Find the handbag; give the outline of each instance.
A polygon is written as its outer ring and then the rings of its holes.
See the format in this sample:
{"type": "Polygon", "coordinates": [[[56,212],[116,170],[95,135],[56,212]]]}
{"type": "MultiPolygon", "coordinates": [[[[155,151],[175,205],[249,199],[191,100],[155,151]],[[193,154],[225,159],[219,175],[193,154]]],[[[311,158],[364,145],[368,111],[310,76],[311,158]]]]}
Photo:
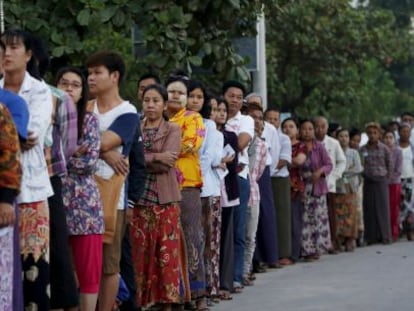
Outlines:
{"type": "Polygon", "coordinates": [[[125,176],[116,174],[113,174],[110,179],[105,179],[97,175],[95,177],[101,198],[103,207],[103,216],[104,220],[105,230],[103,237],[103,242],[107,244],[112,244],[115,235],[117,222],[117,215],[118,205],[122,188],[125,181],[125,176]]]}
{"type": "MultiPolygon", "coordinates": [[[[112,244],[116,231],[117,217],[118,205],[122,188],[125,182],[126,176],[114,174],[109,179],[105,179],[95,174],[95,178],[100,195],[103,207],[103,214],[105,231],[103,237],[103,242],[107,244],[112,244]]],[[[94,100],[89,100],[87,104],[87,111],[93,113],[94,111],[94,100]]]]}

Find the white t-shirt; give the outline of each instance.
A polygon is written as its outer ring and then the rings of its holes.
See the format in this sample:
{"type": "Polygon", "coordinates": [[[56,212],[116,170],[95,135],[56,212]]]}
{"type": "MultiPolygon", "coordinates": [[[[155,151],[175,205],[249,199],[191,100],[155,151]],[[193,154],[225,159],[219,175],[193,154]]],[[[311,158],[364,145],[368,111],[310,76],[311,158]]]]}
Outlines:
{"type": "Polygon", "coordinates": [[[264,128],[262,133],[262,137],[265,141],[266,145],[268,149],[266,162],[266,166],[270,166],[274,162],[272,158],[277,158],[279,155],[281,146],[279,137],[278,132],[274,126],[266,121],[264,123],[264,128]]]}
{"type": "Polygon", "coordinates": [[[406,146],[408,147],[401,148],[402,154],[402,170],[401,177],[402,179],[409,178],[413,178],[414,176],[413,156],[413,154],[411,146],[406,146]]]}
{"type": "MultiPolygon", "coordinates": [[[[99,128],[101,133],[107,130],[118,117],[124,114],[129,113],[138,113],[135,107],[127,101],[123,101],[121,104],[106,112],[101,114],[98,109],[97,102],[94,103],[94,113],[98,116],[99,122],[99,128]]],[[[97,175],[105,179],[110,179],[115,172],[114,171],[111,166],[107,164],[103,159],[99,159],[97,165],[97,170],[96,175],[97,175]]],[[[125,186],[124,184],[121,190],[120,198],[118,204],[118,210],[125,210],[125,186]]],[[[122,153],[124,147],[122,145],[114,149],[122,153]]]]}

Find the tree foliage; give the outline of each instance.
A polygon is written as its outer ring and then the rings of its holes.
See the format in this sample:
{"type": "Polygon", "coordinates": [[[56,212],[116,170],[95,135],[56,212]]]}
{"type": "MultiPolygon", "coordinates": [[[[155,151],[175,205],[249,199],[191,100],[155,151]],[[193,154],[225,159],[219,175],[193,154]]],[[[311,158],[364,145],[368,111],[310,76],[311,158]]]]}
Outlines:
{"type": "Polygon", "coordinates": [[[347,0],[309,0],[307,1],[267,1],[268,14],[267,23],[267,46],[270,92],[270,101],[281,106],[282,110],[306,114],[321,114],[332,116],[345,123],[357,122],[361,124],[372,118],[374,114],[358,115],[358,111],[365,111],[383,106],[382,114],[389,115],[393,101],[398,92],[387,70],[394,59],[407,59],[409,46],[412,42],[408,35],[396,31],[394,15],[389,11],[380,9],[352,8],[347,0]],[[380,92],[383,97],[377,97],[380,92]]]}
{"type": "Polygon", "coordinates": [[[220,80],[235,77],[245,81],[249,78],[244,66],[246,62],[235,50],[232,39],[236,37],[256,35],[256,22],[261,6],[259,1],[235,0],[222,1],[218,0],[202,1],[192,0],[190,1],[175,1],[175,3],[163,1],[147,1],[142,10],[146,12],[137,23],[144,36],[144,46],[150,53],[142,60],[142,64],[150,64],[164,71],[169,71],[181,66],[191,72],[194,66],[203,68],[211,74],[211,78],[220,80]]]}
{"type": "Polygon", "coordinates": [[[194,67],[202,67],[213,82],[229,78],[235,78],[247,81],[250,77],[244,66],[246,62],[237,52],[232,42],[233,37],[238,37],[255,35],[256,29],[255,23],[261,8],[261,1],[235,0],[192,0],[186,1],[138,0],[10,0],[5,3],[5,14],[7,26],[14,25],[30,30],[47,41],[52,55],[56,59],[60,59],[62,63],[82,64],[87,56],[92,52],[102,48],[119,50],[128,59],[128,66],[134,74],[128,78],[135,80],[138,71],[142,73],[150,68],[162,76],[179,67],[186,69],[190,74],[194,67]],[[142,47],[146,52],[144,57],[134,57],[131,36],[131,30],[136,25],[142,34],[142,47]]]}
{"type": "Polygon", "coordinates": [[[233,43],[233,38],[254,36],[256,32],[256,23],[264,4],[267,27],[267,58],[269,102],[285,110],[305,115],[323,114],[342,123],[360,125],[373,119],[389,118],[402,110],[414,110],[414,56],[411,15],[414,10],[414,1],[370,0],[368,6],[351,7],[349,0],[185,0],[166,1],[162,0],[10,0],[4,3],[6,26],[16,25],[34,32],[47,42],[56,67],[67,63],[82,65],[88,55],[99,49],[113,49],[122,53],[126,59],[129,71],[124,92],[130,99],[135,97],[137,76],[151,69],[162,77],[179,67],[207,81],[209,85],[217,86],[225,79],[234,78],[247,82],[250,76],[245,67],[248,60],[240,56],[233,43]],[[131,31],[135,25],[139,30],[142,42],[139,53],[134,55],[131,31]]]}

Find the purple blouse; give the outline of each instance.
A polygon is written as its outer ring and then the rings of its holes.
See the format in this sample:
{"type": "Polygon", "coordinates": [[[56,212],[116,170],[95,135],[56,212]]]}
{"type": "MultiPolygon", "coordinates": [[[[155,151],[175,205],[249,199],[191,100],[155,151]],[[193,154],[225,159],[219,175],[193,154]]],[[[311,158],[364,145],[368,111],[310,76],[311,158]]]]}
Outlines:
{"type": "Polygon", "coordinates": [[[320,196],[324,195],[328,192],[328,188],[327,184],[326,177],[332,170],[333,166],[331,160],[327,151],[323,145],[319,141],[314,140],[312,150],[307,152],[307,158],[311,160],[307,162],[309,166],[307,169],[312,173],[316,171],[322,167],[324,174],[313,186],[313,196],[320,196]]]}
{"type": "Polygon", "coordinates": [[[73,156],[69,159],[68,166],[68,175],[62,178],[63,184],[62,193],[66,214],[69,235],[77,235],[100,234],[104,233],[104,227],[102,205],[94,174],[96,170],[100,146],[100,138],[98,118],[94,114],[86,113],[83,128],[83,136],[78,142],[79,146],[86,143],[88,147],[86,152],[82,155],[78,157],[73,156]]]}

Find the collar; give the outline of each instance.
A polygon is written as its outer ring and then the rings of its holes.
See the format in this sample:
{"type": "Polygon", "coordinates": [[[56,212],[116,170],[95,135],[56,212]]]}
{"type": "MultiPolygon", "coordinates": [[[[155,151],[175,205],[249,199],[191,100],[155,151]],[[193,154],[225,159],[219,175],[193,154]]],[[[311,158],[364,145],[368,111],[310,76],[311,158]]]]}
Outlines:
{"type": "Polygon", "coordinates": [[[26,70],[25,75],[25,76],[19,92],[19,94],[22,94],[31,90],[31,81],[32,77],[26,70]]]}
{"type": "Polygon", "coordinates": [[[170,121],[173,120],[180,118],[185,114],[186,110],[186,108],[182,108],[182,109],[178,111],[175,115],[170,118],[170,121]]]}
{"type": "Polygon", "coordinates": [[[240,120],[242,115],[240,111],[238,111],[235,116],[229,119],[228,121],[233,120],[240,120]]]}
{"type": "MultiPolygon", "coordinates": [[[[26,70],[24,78],[19,91],[18,94],[22,94],[24,92],[30,91],[31,87],[31,81],[29,81],[33,78],[26,70]]],[[[0,81],[0,87],[3,88],[4,88],[5,78],[3,77],[0,81]]]]}

